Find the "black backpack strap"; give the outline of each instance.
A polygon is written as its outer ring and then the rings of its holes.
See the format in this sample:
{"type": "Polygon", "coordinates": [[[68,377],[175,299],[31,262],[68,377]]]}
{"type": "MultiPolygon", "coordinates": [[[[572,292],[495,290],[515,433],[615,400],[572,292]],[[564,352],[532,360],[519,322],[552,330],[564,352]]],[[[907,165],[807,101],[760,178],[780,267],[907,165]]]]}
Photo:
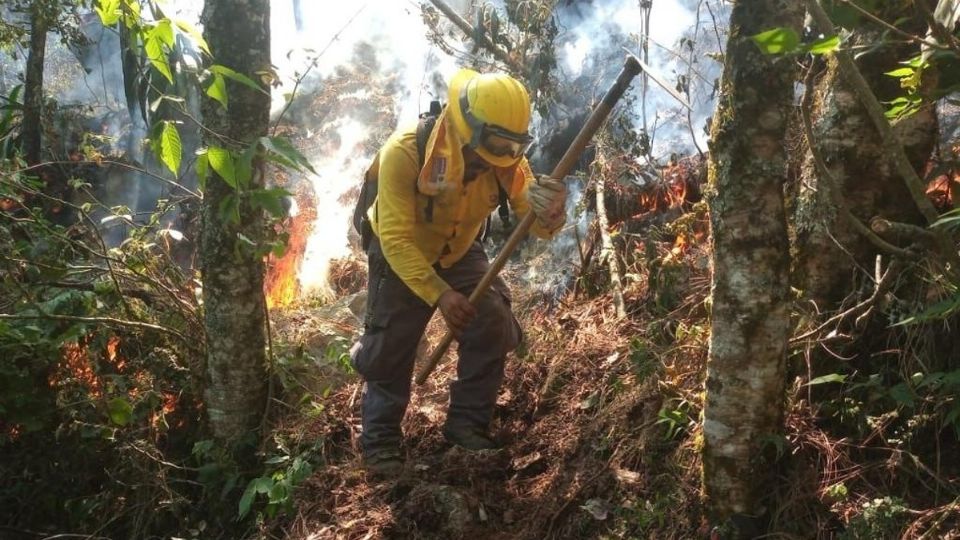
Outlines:
{"type": "MultiPolygon", "coordinates": [[[[426,147],[427,143],[435,125],[440,112],[440,105],[438,101],[431,102],[430,111],[421,115],[416,132],[416,142],[417,146],[419,170],[423,168],[425,159],[426,147]]],[[[433,222],[433,211],[434,201],[433,197],[428,197],[427,205],[425,211],[427,222],[433,222]]],[[[416,182],[414,186],[416,190],[416,182]]]]}

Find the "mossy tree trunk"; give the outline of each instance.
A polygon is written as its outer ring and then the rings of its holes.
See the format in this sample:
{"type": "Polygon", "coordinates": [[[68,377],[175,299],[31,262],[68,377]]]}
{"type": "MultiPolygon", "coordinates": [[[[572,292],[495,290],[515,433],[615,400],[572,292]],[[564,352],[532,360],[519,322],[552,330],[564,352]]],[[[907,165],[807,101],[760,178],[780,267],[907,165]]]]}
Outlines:
{"type": "Polygon", "coordinates": [[[30,6],[30,43],[26,66],[24,82],[24,99],[23,118],[21,136],[24,158],[28,164],[34,165],[40,162],[42,157],[42,121],[45,49],[49,25],[51,9],[47,6],[47,2],[37,1],[30,6]]]}
{"type": "MultiPolygon", "coordinates": [[[[209,422],[216,438],[234,447],[254,441],[265,407],[267,396],[267,360],[265,350],[265,307],[263,293],[264,263],[240,242],[241,235],[255,241],[262,237],[263,215],[244,201],[239,207],[240,222],[228,220],[223,209],[224,203],[238,192],[212,171],[204,191],[200,259],[203,282],[203,297],[208,349],[207,363],[208,383],[205,399],[209,422]]],[[[258,71],[268,71],[270,67],[269,0],[207,0],[202,15],[204,34],[214,54],[216,62],[256,80],[258,71]]],[[[204,123],[209,130],[204,135],[206,144],[240,150],[268,132],[270,99],[268,93],[256,91],[239,84],[228,83],[229,107],[225,109],[211,98],[205,97],[202,107],[204,123]]],[[[262,186],[264,180],[261,172],[254,172],[251,188],[262,186]]]]}
{"type": "MultiPolygon", "coordinates": [[[[836,59],[830,58],[816,84],[812,110],[814,139],[832,176],[838,184],[837,189],[856,218],[865,223],[878,216],[891,221],[921,225],[925,223],[922,214],[912,202],[909,190],[887,154],[883,141],[852,86],[842,76],[836,59]]],[[[794,218],[797,232],[796,284],[806,296],[824,310],[833,310],[862,281],[873,277],[877,249],[837,212],[808,152],[802,167],[794,218]]],[[[920,53],[917,45],[884,40],[879,30],[871,30],[866,26],[845,42],[845,46],[866,51],[856,57],[857,65],[879,99],[889,101],[903,94],[898,79],[883,74],[901,66],[897,63],[920,53]]],[[[894,127],[916,170],[923,176],[922,168],[933,150],[937,133],[937,116],[934,106],[926,106],[917,113],[896,123],[894,127]]],[[[922,36],[925,23],[917,17],[911,6],[884,5],[878,16],[890,21],[907,18],[906,28],[922,36]]]]}
{"type": "Polygon", "coordinates": [[[785,129],[793,107],[796,58],[763,55],[749,36],[777,27],[789,27],[799,31],[803,12],[801,3],[790,0],[741,0],[734,5],[718,107],[712,124],[708,195],[712,229],[712,316],[704,414],[703,482],[711,515],[715,522],[762,514],[761,500],[768,474],[760,458],[768,439],[782,430],[785,376],[785,354],[789,330],[789,249],[783,193],[786,174],[785,129]]]}

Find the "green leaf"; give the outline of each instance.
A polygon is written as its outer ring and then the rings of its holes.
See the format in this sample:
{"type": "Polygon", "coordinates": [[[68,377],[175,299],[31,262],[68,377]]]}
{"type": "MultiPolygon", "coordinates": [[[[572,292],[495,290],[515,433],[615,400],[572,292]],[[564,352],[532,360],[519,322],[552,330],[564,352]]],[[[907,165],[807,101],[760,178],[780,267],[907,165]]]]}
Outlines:
{"type": "Polygon", "coordinates": [[[255,157],[259,150],[258,146],[254,143],[248,147],[239,157],[235,162],[237,183],[239,187],[245,190],[249,188],[253,175],[253,162],[255,157]]]}
{"type": "Polygon", "coordinates": [[[835,51],[839,48],[840,42],[839,36],[831,36],[816,40],[804,49],[808,52],[815,55],[821,55],[830,53],[835,51]]]}
{"type": "Polygon", "coordinates": [[[121,426],[129,424],[132,419],[133,413],[133,409],[130,403],[123,398],[119,397],[115,397],[107,403],[109,417],[114,424],[121,426]]]}
{"type": "Polygon", "coordinates": [[[175,125],[171,122],[165,122],[161,136],[161,159],[170,171],[177,177],[182,157],[182,145],[179,133],[175,125]]]}
{"type": "Polygon", "coordinates": [[[233,158],[226,149],[219,147],[212,146],[207,149],[207,157],[211,168],[229,185],[236,190],[238,186],[236,172],[233,158]]]}
{"type": "Polygon", "coordinates": [[[899,78],[910,77],[915,73],[915,69],[911,67],[904,67],[887,72],[884,74],[892,77],[899,78]]]}
{"type": "Polygon", "coordinates": [[[263,477],[259,477],[250,481],[246,487],[238,505],[238,519],[244,518],[249,512],[256,494],[261,492],[261,484],[263,480],[267,480],[272,483],[271,479],[263,477]]]}
{"type": "Polygon", "coordinates": [[[151,36],[147,38],[144,47],[148,58],[155,69],[159,72],[171,83],[173,83],[173,76],[165,53],[161,41],[156,37],[151,36]]]}
{"type": "Polygon", "coordinates": [[[806,386],[812,386],[821,384],[832,383],[843,383],[846,379],[846,375],[836,374],[838,373],[831,373],[833,374],[824,375],[813,379],[806,384],[806,386]]]}
{"type": "Polygon", "coordinates": [[[941,215],[939,219],[930,226],[932,227],[941,227],[954,224],[960,221],[960,209],[956,209],[945,213],[941,215]]]}
{"type": "Polygon", "coordinates": [[[311,163],[287,138],[281,137],[261,137],[259,141],[267,151],[268,155],[275,154],[284,158],[294,164],[315,174],[317,174],[311,163]]]}
{"type": "Polygon", "coordinates": [[[174,44],[174,33],[172,24],[169,19],[163,19],[158,21],[151,33],[154,37],[170,48],[173,48],[174,44]]]}
{"type": "Polygon", "coordinates": [[[889,392],[890,396],[899,403],[908,407],[913,407],[915,399],[912,391],[906,383],[901,383],[892,387],[889,392]]]}
{"type": "Polygon", "coordinates": [[[238,224],[240,221],[240,213],[239,209],[240,201],[236,195],[230,194],[225,197],[221,202],[219,206],[220,215],[223,220],[233,224],[238,224]]]}
{"type": "Polygon", "coordinates": [[[266,93],[266,91],[252,79],[225,66],[215,64],[209,68],[211,72],[233,80],[261,93],[266,93]]]}
{"type": "Polygon", "coordinates": [[[209,46],[199,30],[189,22],[181,19],[173,19],[173,23],[185,34],[187,34],[196,45],[206,54],[212,56],[209,46]]]}
{"type": "Polygon", "coordinates": [[[205,189],[206,183],[209,176],[209,165],[207,149],[202,149],[197,151],[197,158],[195,166],[196,174],[197,174],[199,187],[201,192],[205,189]]]}
{"type": "Polygon", "coordinates": [[[215,74],[210,84],[206,90],[206,94],[213,99],[219,102],[224,108],[228,108],[228,98],[225,80],[223,76],[219,74],[215,74]]]}
{"type": "Polygon", "coordinates": [[[110,27],[116,24],[119,20],[121,15],[120,4],[120,0],[100,0],[94,8],[98,15],[104,27],[110,27]]]}
{"type": "Polygon", "coordinates": [[[790,28],[782,27],[778,27],[755,35],[750,37],[764,54],[782,54],[796,51],[800,43],[800,38],[796,31],[790,28]]]}
{"type": "Polygon", "coordinates": [[[274,217],[280,218],[284,217],[286,213],[283,207],[283,198],[291,195],[290,192],[282,188],[270,188],[268,189],[255,190],[250,192],[251,200],[254,206],[262,208],[274,217]]]}

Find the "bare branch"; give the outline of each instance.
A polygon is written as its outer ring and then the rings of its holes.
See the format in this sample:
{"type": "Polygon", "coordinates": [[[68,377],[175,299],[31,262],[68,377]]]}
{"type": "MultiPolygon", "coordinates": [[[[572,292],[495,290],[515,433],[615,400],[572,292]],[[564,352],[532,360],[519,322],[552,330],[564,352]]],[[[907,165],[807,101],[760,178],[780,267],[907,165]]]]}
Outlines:
{"type": "Polygon", "coordinates": [[[523,65],[515,59],[510,56],[509,53],[498,46],[484,33],[476,32],[469,22],[462,17],[443,0],[429,0],[436,7],[469,38],[473,38],[478,42],[477,45],[481,46],[517,73],[523,73],[525,70],[523,65]]]}

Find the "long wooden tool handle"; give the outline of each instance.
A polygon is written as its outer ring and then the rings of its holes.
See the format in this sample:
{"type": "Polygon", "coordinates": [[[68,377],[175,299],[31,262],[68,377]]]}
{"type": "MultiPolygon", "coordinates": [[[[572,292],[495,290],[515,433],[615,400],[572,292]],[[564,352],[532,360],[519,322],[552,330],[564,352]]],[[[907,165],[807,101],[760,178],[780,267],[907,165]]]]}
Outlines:
{"type": "MultiPolygon", "coordinates": [[[[632,81],[641,70],[641,66],[635,56],[628,55],[624,65],[615,82],[597,106],[550,175],[553,178],[564,179],[574,167],[583,151],[594,135],[607,118],[615,104],[620,100],[632,81]]],[[[517,226],[468,299],[472,304],[484,294],[506,263],[508,259],[519,243],[528,233],[536,218],[531,210],[517,226]]],[[[453,341],[453,334],[448,331],[429,357],[427,362],[416,376],[415,380],[418,385],[423,385],[453,341]]]]}

